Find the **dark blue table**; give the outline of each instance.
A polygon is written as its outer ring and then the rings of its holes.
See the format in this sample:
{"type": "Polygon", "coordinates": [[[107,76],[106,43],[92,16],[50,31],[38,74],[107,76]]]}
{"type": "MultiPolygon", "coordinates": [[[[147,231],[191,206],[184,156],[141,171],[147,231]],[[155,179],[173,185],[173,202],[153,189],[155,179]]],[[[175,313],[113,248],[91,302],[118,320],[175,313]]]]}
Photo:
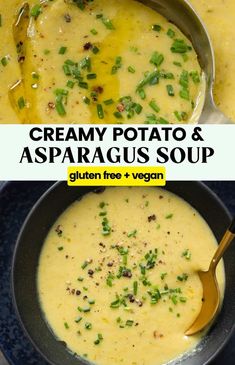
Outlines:
{"type": "MultiPolygon", "coordinates": [[[[46,189],[51,186],[52,182],[14,182],[10,183],[0,183],[0,348],[11,365],[48,365],[34,349],[29,341],[25,336],[14,313],[12,302],[10,287],[10,274],[12,255],[17,235],[26,216],[33,205],[46,189]]],[[[218,195],[228,208],[233,215],[235,215],[235,182],[208,182],[207,185],[218,195]]],[[[235,333],[230,341],[219,355],[212,365],[235,365],[235,333]]]]}

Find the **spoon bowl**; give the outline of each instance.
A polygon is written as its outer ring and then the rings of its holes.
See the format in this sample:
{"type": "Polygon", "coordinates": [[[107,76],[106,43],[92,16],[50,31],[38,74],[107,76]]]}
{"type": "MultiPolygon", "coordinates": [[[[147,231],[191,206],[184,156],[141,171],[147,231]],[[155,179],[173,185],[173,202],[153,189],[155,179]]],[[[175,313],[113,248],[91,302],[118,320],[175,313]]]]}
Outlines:
{"type": "Polygon", "coordinates": [[[220,260],[225,252],[228,248],[235,237],[235,217],[230,226],[224,235],[213,257],[209,267],[208,271],[197,271],[202,284],[203,289],[203,293],[202,304],[201,309],[197,317],[193,323],[185,333],[188,336],[193,335],[204,329],[215,317],[218,312],[220,305],[220,299],[221,297],[217,280],[216,275],[216,268],[220,260]]]}

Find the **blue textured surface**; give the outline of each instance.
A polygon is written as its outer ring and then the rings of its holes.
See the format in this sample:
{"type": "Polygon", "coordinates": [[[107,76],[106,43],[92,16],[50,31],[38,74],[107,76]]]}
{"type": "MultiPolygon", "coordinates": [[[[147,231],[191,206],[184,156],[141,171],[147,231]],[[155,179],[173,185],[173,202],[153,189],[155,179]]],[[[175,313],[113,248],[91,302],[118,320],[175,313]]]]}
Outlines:
{"type": "MultiPolygon", "coordinates": [[[[0,185],[0,347],[9,362],[13,365],[48,365],[34,349],[29,341],[25,336],[14,313],[12,302],[10,287],[10,274],[12,255],[17,235],[26,216],[33,205],[42,194],[52,183],[48,182],[14,182],[0,185]]],[[[235,215],[235,182],[208,182],[207,185],[218,195],[228,208],[233,215],[235,215]]],[[[235,333],[232,338],[217,358],[212,365],[234,365],[235,361],[235,333]]]]}

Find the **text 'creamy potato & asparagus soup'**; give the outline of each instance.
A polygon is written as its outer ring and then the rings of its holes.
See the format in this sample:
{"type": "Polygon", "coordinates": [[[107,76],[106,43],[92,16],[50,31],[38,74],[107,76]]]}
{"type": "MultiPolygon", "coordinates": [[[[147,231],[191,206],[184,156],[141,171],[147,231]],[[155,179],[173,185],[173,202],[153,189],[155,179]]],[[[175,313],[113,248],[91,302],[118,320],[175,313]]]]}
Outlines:
{"type": "MultiPolygon", "coordinates": [[[[159,365],[188,354],[198,345],[205,333],[189,337],[183,334],[199,313],[202,300],[202,286],[196,271],[200,269],[206,270],[215,251],[217,243],[215,237],[207,224],[197,211],[182,199],[167,191],[159,188],[118,188],[107,188],[101,193],[89,193],[80,200],[73,203],[57,220],[46,238],[40,257],[38,269],[38,292],[40,304],[46,320],[56,337],[66,343],[69,351],[99,365],[159,365]]],[[[217,275],[222,296],[224,289],[224,271],[222,262],[218,268],[217,275]]]]}
{"type": "Polygon", "coordinates": [[[191,43],[178,28],[152,9],[134,0],[41,0],[12,0],[7,8],[3,1],[0,5],[2,24],[0,31],[2,46],[0,70],[0,99],[3,106],[0,111],[0,122],[31,123],[144,123],[152,124],[191,123],[198,121],[203,104],[205,89],[204,75],[200,67],[196,53],[191,43]]]}

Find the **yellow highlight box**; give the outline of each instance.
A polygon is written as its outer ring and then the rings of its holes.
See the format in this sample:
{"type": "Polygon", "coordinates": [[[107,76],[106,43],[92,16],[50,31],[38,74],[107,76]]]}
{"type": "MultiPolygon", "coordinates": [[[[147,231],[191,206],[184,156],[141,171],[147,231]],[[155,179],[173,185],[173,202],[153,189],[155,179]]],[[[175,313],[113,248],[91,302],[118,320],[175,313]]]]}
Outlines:
{"type": "Polygon", "coordinates": [[[108,166],[104,167],[99,166],[93,167],[80,167],[68,167],[68,172],[67,181],[69,186],[137,186],[164,186],[166,183],[166,172],[165,167],[124,167],[108,166]]]}

